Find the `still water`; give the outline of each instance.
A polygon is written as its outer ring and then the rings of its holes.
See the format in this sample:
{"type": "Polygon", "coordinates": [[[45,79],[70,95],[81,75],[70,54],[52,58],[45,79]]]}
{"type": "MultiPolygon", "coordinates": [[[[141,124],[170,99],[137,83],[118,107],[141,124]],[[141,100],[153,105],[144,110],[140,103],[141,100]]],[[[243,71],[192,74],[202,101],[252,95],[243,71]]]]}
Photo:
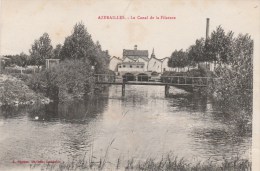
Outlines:
{"type": "MultiPolygon", "coordinates": [[[[91,156],[98,161],[101,157],[106,157],[109,162],[113,164],[119,158],[126,160],[132,158],[139,160],[144,160],[148,158],[159,158],[169,153],[182,157],[191,162],[204,161],[210,158],[210,160],[218,160],[238,155],[244,158],[250,159],[251,143],[251,137],[246,135],[240,136],[234,132],[234,128],[230,123],[230,119],[215,107],[209,99],[195,94],[186,96],[180,95],[169,98],[165,98],[164,93],[164,87],[156,86],[126,86],[126,95],[123,99],[121,96],[121,86],[110,86],[108,92],[87,101],[76,101],[62,104],[36,105],[32,106],[3,109],[0,112],[0,166],[6,168],[14,166],[13,161],[22,160],[53,160],[66,161],[73,158],[78,159],[87,158],[91,156]]],[[[175,88],[174,91],[178,93],[179,90],[175,88]]]]}

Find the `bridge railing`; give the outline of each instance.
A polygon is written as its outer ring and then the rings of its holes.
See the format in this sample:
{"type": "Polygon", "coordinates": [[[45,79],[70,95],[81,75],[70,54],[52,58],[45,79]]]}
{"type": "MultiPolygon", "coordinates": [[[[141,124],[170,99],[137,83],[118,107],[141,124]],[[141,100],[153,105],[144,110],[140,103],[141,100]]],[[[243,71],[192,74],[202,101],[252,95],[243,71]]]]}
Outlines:
{"type": "Polygon", "coordinates": [[[177,76],[162,76],[161,79],[163,83],[168,83],[180,85],[189,85],[204,86],[208,86],[210,82],[211,83],[214,82],[214,78],[210,77],[193,77],[177,76]]]}
{"type": "MultiPolygon", "coordinates": [[[[217,81],[221,80],[220,78],[206,77],[195,77],[177,76],[161,76],[161,78],[159,82],[171,84],[180,85],[186,85],[203,86],[207,86],[211,83],[213,83],[213,84],[217,81]]],[[[116,77],[115,75],[105,74],[96,74],[95,77],[95,82],[100,83],[115,83],[116,81],[116,77]]],[[[140,76],[133,80],[136,81],[148,81],[149,77],[148,76],[138,75],[140,76]]],[[[122,78],[122,82],[126,82],[131,81],[134,79],[127,80],[127,78],[122,78]]]]}

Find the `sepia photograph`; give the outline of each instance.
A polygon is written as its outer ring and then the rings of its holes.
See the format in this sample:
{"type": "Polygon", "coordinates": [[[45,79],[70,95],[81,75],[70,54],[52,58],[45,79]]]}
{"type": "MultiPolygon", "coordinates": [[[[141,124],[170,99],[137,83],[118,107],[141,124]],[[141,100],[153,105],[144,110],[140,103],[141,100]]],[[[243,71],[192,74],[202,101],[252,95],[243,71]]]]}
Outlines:
{"type": "Polygon", "coordinates": [[[259,72],[260,6],[260,0],[84,0],[0,0],[0,171],[114,171],[254,171],[260,171],[260,122],[258,114],[260,109],[257,103],[260,90],[259,72]]]}

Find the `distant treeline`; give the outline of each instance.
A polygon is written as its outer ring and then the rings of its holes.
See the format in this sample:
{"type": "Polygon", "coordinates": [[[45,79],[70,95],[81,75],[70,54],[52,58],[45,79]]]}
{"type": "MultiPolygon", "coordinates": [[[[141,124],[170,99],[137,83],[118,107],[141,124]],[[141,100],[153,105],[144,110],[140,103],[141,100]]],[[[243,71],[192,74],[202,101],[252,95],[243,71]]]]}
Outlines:
{"type": "Polygon", "coordinates": [[[83,60],[91,65],[96,67],[98,70],[102,70],[108,67],[110,56],[108,50],[103,50],[99,42],[93,42],[91,35],[87,31],[83,23],[77,23],[74,27],[72,34],[69,36],[67,36],[63,44],[58,44],[54,49],[51,43],[51,39],[48,34],[49,33],[44,33],[40,38],[35,40],[32,45],[28,55],[23,52],[17,55],[6,55],[5,57],[12,59],[6,61],[6,66],[10,66],[13,64],[24,67],[28,65],[32,65],[43,66],[45,65],[45,59],[49,59],[52,58],[64,60],[67,59],[72,59],[83,60]]]}
{"type": "Polygon", "coordinates": [[[244,35],[240,34],[236,37],[234,37],[234,32],[230,31],[226,33],[222,27],[218,26],[211,34],[206,40],[203,38],[197,39],[194,44],[189,47],[188,49],[184,50],[183,49],[179,50],[175,50],[171,55],[171,57],[168,63],[169,67],[178,68],[189,66],[194,66],[200,62],[212,62],[221,65],[225,64],[229,65],[233,65],[242,60],[241,56],[247,55],[248,56],[252,55],[253,51],[253,44],[250,36],[247,34],[244,35]],[[246,47],[248,48],[241,49],[241,47],[246,47]]]}

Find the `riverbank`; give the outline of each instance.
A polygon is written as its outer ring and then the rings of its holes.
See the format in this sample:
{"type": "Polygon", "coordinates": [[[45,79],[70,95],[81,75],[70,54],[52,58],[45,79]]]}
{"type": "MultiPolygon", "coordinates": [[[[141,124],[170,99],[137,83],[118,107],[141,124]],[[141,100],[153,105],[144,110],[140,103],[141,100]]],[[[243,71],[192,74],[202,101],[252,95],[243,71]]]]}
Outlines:
{"type": "Polygon", "coordinates": [[[20,105],[25,105],[39,103],[44,104],[48,104],[51,100],[40,93],[37,93],[32,90],[27,86],[25,82],[17,78],[10,75],[7,75],[1,74],[0,91],[0,106],[7,105],[15,106],[20,105]]]}

